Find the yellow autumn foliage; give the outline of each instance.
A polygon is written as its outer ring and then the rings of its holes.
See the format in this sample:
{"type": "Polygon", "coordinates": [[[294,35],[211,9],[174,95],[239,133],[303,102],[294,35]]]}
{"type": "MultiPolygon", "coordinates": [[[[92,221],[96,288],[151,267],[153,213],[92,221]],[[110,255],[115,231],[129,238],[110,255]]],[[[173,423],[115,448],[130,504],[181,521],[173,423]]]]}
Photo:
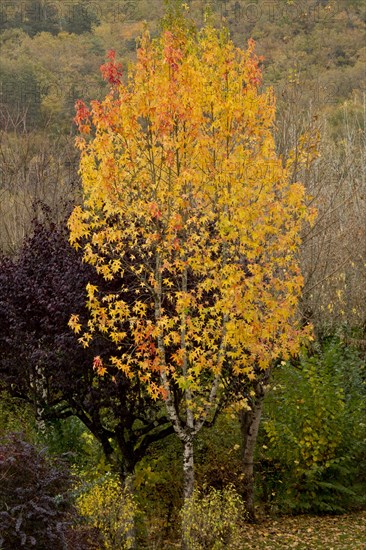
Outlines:
{"type": "Polygon", "coordinates": [[[193,495],[186,504],[181,511],[182,521],[182,527],[185,533],[185,539],[187,542],[190,550],[240,550],[243,546],[243,522],[245,518],[245,510],[243,501],[239,495],[231,485],[220,491],[211,487],[208,491],[194,491],[193,495]]]}
{"type": "Polygon", "coordinates": [[[131,546],[131,540],[129,536],[134,528],[134,520],[137,510],[136,502],[132,493],[128,489],[124,488],[118,478],[114,476],[108,475],[103,480],[94,484],[77,499],[77,507],[82,516],[84,516],[91,525],[99,530],[102,534],[104,542],[104,548],[107,550],[128,550],[131,546]]]}

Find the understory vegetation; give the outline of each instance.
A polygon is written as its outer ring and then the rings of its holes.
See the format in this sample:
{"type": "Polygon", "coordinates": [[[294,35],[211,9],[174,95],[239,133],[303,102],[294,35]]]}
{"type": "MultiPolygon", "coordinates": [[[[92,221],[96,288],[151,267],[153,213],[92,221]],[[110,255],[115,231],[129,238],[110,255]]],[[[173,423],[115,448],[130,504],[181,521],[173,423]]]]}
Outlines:
{"type": "Polygon", "coordinates": [[[126,535],[134,519],[139,549],[179,548],[182,517],[189,530],[190,549],[215,549],[276,548],[326,548],[327,539],[332,540],[335,548],[360,547],[365,534],[362,528],[363,516],[358,514],[365,506],[366,483],[365,360],[357,350],[344,344],[338,336],[326,339],[311,352],[305,352],[298,362],[281,367],[275,372],[267,395],[255,458],[257,525],[248,524],[244,505],[240,496],[243,482],[239,423],[232,411],[223,412],[214,427],[204,430],[197,441],[197,489],[188,509],[180,513],[183,487],[180,458],[180,445],[173,436],[153,445],[148,454],[135,470],[134,495],[127,492],[112,464],[108,464],[94,439],[75,417],[59,423],[48,423],[41,433],[31,421],[31,410],[3,394],[1,408],[1,490],[3,549],[10,548],[15,540],[19,546],[26,535],[37,540],[37,548],[45,548],[53,541],[51,517],[58,540],[66,526],[74,548],[129,548],[126,535]],[[39,475],[43,478],[41,493],[38,484],[39,475]],[[45,543],[38,541],[39,534],[46,539],[45,543]],[[290,514],[294,519],[285,519],[290,514]]]}

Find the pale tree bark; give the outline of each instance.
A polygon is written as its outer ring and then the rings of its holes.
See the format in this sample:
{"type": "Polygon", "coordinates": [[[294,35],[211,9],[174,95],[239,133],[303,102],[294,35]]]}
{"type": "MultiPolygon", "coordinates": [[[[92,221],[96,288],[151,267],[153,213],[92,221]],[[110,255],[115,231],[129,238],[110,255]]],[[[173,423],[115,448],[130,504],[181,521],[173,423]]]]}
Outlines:
{"type": "Polygon", "coordinates": [[[130,474],[125,477],[123,487],[124,493],[126,500],[126,505],[128,508],[132,507],[132,511],[128,509],[128,514],[129,516],[127,522],[125,538],[126,540],[126,546],[128,550],[136,550],[137,548],[136,526],[134,514],[134,505],[132,505],[134,497],[134,474],[130,474]]]}
{"type": "MultiPolygon", "coordinates": [[[[30,386],[32,389],[34,396],[35,418],[37,430],[44,435],[46,431],[46,424],[44,416],[45,408],[45,403],[47,403],[47,381],[45,373],[45,369],[44,365],[35,364],[34,372],[30,372],[30,386]]],[[[40,347],[40,342],[37,346],[40,347]]]]}
{"type": "MultiPolygon", "coordinates": [[[[194,448],[193,444],[194,438],[188,435],[183,441],[184,452],[183,453],[183,470],[184,482],[183,491],[184,499],[183,508],[189,506],[189,502],[193,495],[195,478],[194,471],[194,448]]],[[[188,539],[187,541],[187,536],[189,532],[184,526],[184,519],[183,524],[181,546],[182,550],[190,550],[190,544],[188,539]]]]}
{"type": "Polygon", "coordinates": [[[191,498],[193,493],[194,487],[194,458],[193,437],[187,437],[183,443],[184,447],[183,463],[184,485],[184,502],[191,498]]]}

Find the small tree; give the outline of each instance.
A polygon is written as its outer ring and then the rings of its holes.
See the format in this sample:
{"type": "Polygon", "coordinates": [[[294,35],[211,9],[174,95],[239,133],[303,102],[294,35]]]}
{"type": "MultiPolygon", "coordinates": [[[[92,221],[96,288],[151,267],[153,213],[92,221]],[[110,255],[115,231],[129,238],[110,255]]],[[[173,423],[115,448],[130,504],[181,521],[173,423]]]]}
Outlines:
{"type": "Polygon", "coordinates": [[[101,376],[97,373],[99,362],[94,360],[94,355],[106,361],[116,348],[112,342],[107,342],[102,337],[96,338],[90,348],[84,349],[68,326],[68,322],[74,308],[78,309],[83,319],[88,317],[85,302],[85,286],[89,280],[107,290],[112,288],[88,265],[82,263],[81,255],[68,244],[68,233],[65,223],[57,225],[50,221],[48,213],[44,222],[34,222],[31,235],[25,240],[17,258],[0,258],[0,389],[33,405],[39,426],[55,420],[76,416],[101,444],[106,458],[118,468],[121,479],[133,473],[135,466],[145,455],[150,444],[172,433],[172,427],[161,409],[161,404],[152,400],[143,389],[139,380],[133,381],[110,364],[109,375],[101,376]]]}
{"type": "MultiPolygon", "coordinates": [[[[70,220],[71,243],[83,249],[84,259],[108,280],[118,282],[113,293],[102,293],[96,285],[88,285],[89,322],[80,340],[87,346],[97,332],[108,335],[120,348],[110,361],[131,378],[137,377],[145,384],[151,396],[165,399],[167,413],[184,448],[184,499],[190,499],[194,485],[193,442],[203,424],[214,417],[222,388],[222,374],[229,376],[244,375],[249,381],[256,378],[256,371],[265,372],[275,359],[298,349],[300,334],[293,319],[302,284],[297,258],[300,228],[307,215],[302,184],[289,182],[288,170],[276,155],[272,134],[275,106],[272,90],[260,92],[261,75],[252,40],[245,51],[235,48],[225,31],[217,31],[208,26],[197,32],[178,22],[154,41],[144,32],[137,53],[137,61],[125,80],[113,51],[102,71],[111,84],[110,92],[102,102],[93,101],[90,108],[80,101],[76,119],[83,134],[78,140],[81,153],[80,171],[84,193],[83,204],[75,208],[70,220]],[[155,372],[161,377],[159,385],[151,378],[155,372]]],[[[78,318],[74,316],[70,323],[76,331],[82,330],[78,318]]]]}

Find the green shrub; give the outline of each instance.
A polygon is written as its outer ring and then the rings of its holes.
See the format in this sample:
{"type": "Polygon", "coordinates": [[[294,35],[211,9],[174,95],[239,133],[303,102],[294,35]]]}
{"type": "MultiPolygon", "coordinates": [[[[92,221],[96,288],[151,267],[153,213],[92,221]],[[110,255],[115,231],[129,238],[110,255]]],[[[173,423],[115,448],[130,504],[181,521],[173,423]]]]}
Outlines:
{"type": "Polygon", "coordinates": [[[337,338],[329,341],[311,357],[304,355],[299,366],[289,365],[275,373],[271,391],[266,401],[257,456],[261,467],[260,486],[262,497],[268,503],[285,512],[340,512],[362,505],[366,491],[365,461],[366,453],[366,398],[362,360],[356,351],[341,345],[337,338]]]}
{"type": "Polygon", "coordinates": [[[195,475],[199,486],[206,484],[221,490],[226,486],[231,485],[240,493],[242,489],[244,476],[241,443],[240,425],[238,419],[238,414],[233,411],[229,410],[220,414],[212,427],[204,428],[197,438],[195,449],[195,475]]]}
{"type": "MultiPolygon", "coordinates": [[[[139,508],[143,513],[142,521],[138,526],[139,534],[144,541],[148,541],[146,548],[149,550],[165,548],[166,541],[177,541],[180,535],[179,530],[180,523],[179,512],[182,503],[183,483],[181,456],[181,442],[173,435],[151,446],[147,455],[136,467],[135,479],[139,503],[139,508]]],[[[232,413],[222,413],[212,427],[202,429],[195,443],[195,478],[198,487],[209,486],[221,490],[230,485],[240,492],[243,483],[242,462],[240,447],[240,426],[236,415],[232,413]]]]}
{"type": "Polygon", "coordinates": [[[190,500],[183,508],[181,512],[182,520],[182,536],[189,550],[233,550],[242,548],[242,532],[245,515],[244,505],[240,497],[231,485],[220,491],[211,487],[207,492],[196,490],[190,500]]]}
{"type": "Polygon", "coordinates": [[[177,527],[180,523],[178,515],[182,500],[183,484],[181,457],[181,443],[173,434],[165,439],[157,442],[151,446],[147,455],[139,463],[136,467],[135,478],[139,507],[143,514],[142,520],[139,529],[139,533],[148,543],[147,550],[162,549],[166,540],[176,540],[178,536],[177,527]]]}
{"type": "Polygon", "coordinates": [[[20,399],[12,397],[5,391],[0,391],[0,439],[10,433],[23,433],[27,441],[35,442],[37,437],[36,430],[36,424],[34,418],[34,408],[29,404],[20,399]]]}

